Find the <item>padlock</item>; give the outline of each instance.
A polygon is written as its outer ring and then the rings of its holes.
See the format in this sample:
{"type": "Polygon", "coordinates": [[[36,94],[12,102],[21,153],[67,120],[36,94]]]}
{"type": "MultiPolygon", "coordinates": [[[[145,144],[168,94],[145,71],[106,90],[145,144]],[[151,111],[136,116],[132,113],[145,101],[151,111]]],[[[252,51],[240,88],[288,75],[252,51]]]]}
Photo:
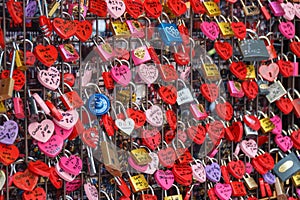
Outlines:
{"type": "Polygon", "coordinates": [[[269,89],[269,93],[266,96],[266,97],[269,102],[269,103],[273,103],[273,102],[278,100],[287,93],[287,92],[280,81],[276,80],[275,80],[273,84],[269,86],[268,91],[269,89]]]}
{"type": "Polygon", "coordinates": [[[275,127],[275,125],[274,124],[266,114],[260,111],[257,112],[262,116],[263,116],[263,118],[259,118],[260,123],[261,127],[261,131],[265,134],[272,131],[275,127]]]}
{"type": "Polygon", "coordinates": [[[110,61],[114,58],[115,54],[114,50],[113,49],[109,43],[104,40],[101,36],[99,36],[97,37],[101,40],[101,44],[98,44],[95,39],[97,38],[94,38],[93,40],[94,44],[95,44],[97,52],[100,56],[101,59],[105,62],[110,61]]]}
{"type": "Polygon", "coordinates": [[[88,106],[89,110],[93,115],[100,116],[107,113],[110,107],[110,101],[108,97],[106,95],[102,94],[100,89],[96,84],[92,83],[89,83],[85,86],[87,87],[92,86],[96,88],[98,92],[99,93],[93,93],[93,94],[89,96],[86,89],[85,90],[85,94],[88,99],[88,106]]]}
{"type": "Polygon", "coordinates": [[[293,58],[293,67],[294,65],[293,72],[293,76],[298,76],[299,72],[299,63],[297,61],[297,57],[294,53],[290,52],[289,52],[285,55],[289,56],[291,54],[293,58]]]}
{"type": "Polygon", "coordinates": [[[53,28],[52,23],[49,17],[48,16],[48,8],[46,0],[43,1],[43,3],[45,12],[45,16],[43,13],[43,11],[40,0],[39,2],[38,0],[38,5],[40,13],[39,20],[39,25],[42,32],[45,37],[51,37],[53,28]]]}
{"type": "Polygon", "coordinates": [[[5,104],[5,101],[0,101],[0,114],[6,113],[7,111],[5,104]]]}
{"type": "Polygon", "coordinates": [[[68,14],[77,18],[81,15],[84,17],[86,17],[87,11],[88,9],[86,5],[82,3],[80,3],[80,5],[77,3],[69,3],[68,8],[68,14]],[[80,6],[80,11],[79,9],[80,6]]]}
{"type": "Polygon", "coordinates": [[[84,185],[84,191],[88,199],[93,200],[99,199],[100,194],[103,193],[106,199],[110,200],[110,198],[108,194],[103,190],[100,190],[98,194],[98,189],[96,187],[93,183],[92,180],[87,180],[87,181],[84,185]]]}
{"type": "Polygon", "coordinates": [[[241,83],[237,81],[233,81],[231,80],[227,82],[228,89],[230,94],[230,96],[238,98],[242,98],[244,95],[244,91],[242,89],[241,83]]]}
{"type": "Polygon", "coordinates": [[[148,27],[152,26],[151,25],[151,23],[150,19],[145,16],[141,17],[138,17],[138,19],[134,20],[127,20],[126,18],[126,14],[125,16],[126,22],[128,26],[132,38],[143,38],[145,37],[145,33],[143,24],[139,21],[137,20],[140,18],[144,18],[147,22],[148,23],[148,27]]]}
{"type": "Polygon", "coordinates": [[[70,15],[66,12],[62,12],[61,16],[64,18],[56,17],[53,20],[52,26],[53,25],[54,30],[61,39],[66,40],[75,35],[77,29],[77,25],[74,20],[73,20],[71,15],[70,15]],[[65,17],[66,16],[68,17],[65,17]]]}
{"type": "Polygon", "coordinates": [[[295,36],[295,40],[291,42],[289,46],[291,51],[298,57],[300,57],[300,50],[299,46],[300,44],[300,40],[298,36],[295,36]]]}
{"type": "Polygon", "coordinates": [[[25,70],[23,69],[27,70],[26,69],[24,65],[24,55],[21,55],[21,52],[18,45],[14,42],[13,41],[13,45],[16,53],[15,58],[16,65],[18,69],[22,69],[25,70]]]}
{"type": "Polygon", "coordinates": [[[277,53],[274,46],[271,42],[267,36],[261,36],[258,38],[263,39],[268,43],[264,43],[266,44],[266,48],[269,54],[270,55],[268,60],[272,60],[270,61],[273,62],[273,59],[277,58],[277,53]]]}
{"type": "Polygon", "coordinates": [[[51,115],[52,116],[59,121],[63,119],[63,115],[62,114],[53,103],[49,100],[45,100],[45,104],[46,104],[50,111],[51,115]]]}
{"type": "Polygon", "coordinates": [[[129,179],[129,181],[131,188],[133,191],[135,193],[147,190],[149,187],[149,185],[144,175],[142,174],[140,174],[133,176],[132,177],[128,171],[129,179]]]}
{"type": "Polygon", "coordinates": [[[127,88],[121,88],[121,90],[119,90],[116,96],[116,99],[120,101],[124,104],[128,104],[128,102],[136,102],[137,98],[136,92],[137,92],[135,84],[133,82],[129,82],[128,86],[129,85],[132,86],[132,90],[131,88],[125,89],[127,88]]]}
{"type": "Polygon", "coordinates": [[[281,5],[279,1],[274,1],[268,0],[269,4],[269,6],[272,12],[275,17],[280,17],[284,15],[285,13],[285,12],[281,5]]]}
{"type": "Polygon", "coordinates": [[[43,111],[46,115],[50,115],[51,112],[45,102],[40,96],[39,94],[35,93],[31,95],[33,96],[31,97],[33,97],[35,101],[43,111]]]}
{"type": "Polygon", "coordinates": [[[238,197],[242,197],[246,195],[247,195],[247,193],[246,189],[244,185],[244,182],[240,181],[232,181],[231,180],[230,185],[232,189],[232,196],[238,197]]]}
{"type": "Polygon", "coordinates": [[[175,53],[174,51],[173,57],[175,61],[178,65],[185,66],[189,64],[190,63],[190,59],[189,52],[186,52],[185,48],[184,47],[182,43],[181,45],[181,50],[178,51],[176,46],[174,46],[175,53]]]}
{"type": "MultiPolygon", "coordinates": [[[[117,126],[121,133],[127,136],[130,136],[134,129],[135,125],[135,123],[133,119],[129,117],[128,116],[126,112],[125,108],[121,102],[119,101],[115,101],[116,104],[119,104],[122,111],[123,112],[119,114],[125,117],[120,117],[115,120],[115,125],[117,126]]],[[[118,114],[115,115],[118,116],[118,114]]]]}
{"type": "Polygon", "coordinates": [[[256,32],[250,29],[247,29],[247,32],[251,34],[248,35],[251,36],[251,39],[245,39],[240,41],[239,44],[239,48],[241,52],[243,57],[243,61],[258,61],[267,60],[270,56],[266,48],[264,41],[260,40],[256,32]],[[253,34],[253,36],[250,35],[253,34]]]}
{"type": "Polygon", "coordinates": [[[210,17],[213,17],[221,15],[221,11],[217,3],[213,1],[204,1],[203,4],[206,10],[206,14],[210,17]]]}
{"type": "Polygon", "coordinates": [[[293,109],[295,114],[297,118],[300,118],[300,96],[299,92],[295,89],[288,89],[288,96],[291,101],[293,105],[294,109],[293,109]],[[293,90],[294,94],[296,94],[298,97],[299,98],[295,98],[293,99],[289,91],[292,90],[293,90]]]}
{"type": "Polygon", "coordinates": [[[162,14],[167,20],[167,22],[162,22],[160,18],[158,18],[159,23],[158,28],[159,33],[162,40],[165,45],[170,46],[174,44],[178,44],[182,43],[182,38],[178,29],[175,23],[171,23],[171,22],[167,14],[163,12],[162,14]]]}
{"type": "Polygon", "coordinates": [[[256,71],[254,65],[250,64],[246,66],[247,72],[246,77],[244,78],[249,79],[256,79],[256,71]]]}
{"type": "Polygon", "coordinates": [[[260,10],[259,9],[254,3],[252,0],[250,1],[251,3],[251,5],[244,5],[246,4],[242,1],[244,0],[239,1],[241,2],[243,9],[245,15],[248,16],[253,16],[258,15],[260,14],[260,10]]]}
{"type": "Polygon", "coordinates": [[[203,120],[207,118],[208,116],[208,115],[203,104],[200,104],[196,98],[193,99],[196,101],[196,105],[195,103],[190,104],[190,110],[194,118],[198,120],[203,120]]]}
{"type": "Polygon", "coordinates": [[[37,116],[38,112],[38,111],[35,99],[34,98],[31,94],[30,90],[28,88],[28,97],[27,106],[26,106],[28,110],[28,114],[31,115],[29,116],[35,118],[37,116]]]}
{"type": "Polygon", "coordinates": [[[191,197],[193,192],[194,184],[189,188],[187,188],[187,191],[185,195],[183,200],[190,200],[190,196],[191,197]]]}
{"type": "Polygon", "coordinates": [[[119,176],[115,176],[114,179],[117,184],[118,187],[121,192],[124,196],[129,198],[131,195],[131,191],[130,189],[124,180],[121,176],[117,177],[119,176]]]}
{"type": "Polygon", "coordinates": [[[110,72],[108,70],[106,66],[104,67],[102,67],[102,75],[104,83],[105,88],[109,90],[115,89],[114,88],[114,81],[112,77],[110,72]]]}
{"type": "Polygon", "coordinates": [[[208,183],[208,189],[207,194],[209,199],[212,200],[216,200],[220,199],[217,197],[212,183],[208,183]]]}
{"type": "Polygon", "coordinates": [[[299,187],[300,185],[300,172],[298,172],[292,176],[293,185],[296,187],[299,187]]]}
{"type": "Polygon", "coordinates": [[[87,85],[85,84],[88,84],[91,80],[93,73],[92,67],[89,64],[89,60],[85,65],[85,66],[82,73],[81,72],[82,76],[80,77],[81,79],[81,86],[83,87],[87,85]]]}
{"type": "Polygon", "coordinates": [[[177,103],[180,107],[180,105],[193,102],[194,100],[193,96],[189,88],[188,89],[184,81],[180,79],[177,80],[182,83],[183,89],[178,90],[177,95],[177,103]]]}
{"type": "Polygon", "coordinates": [[[52,17],[55,12],[57,11],[60,6],[61,0],[54,0],[56,1],[52,3],[49,7],[50,11],[49,9],[48,16],[51,17],[52,17]]]}
{"type": "Polygon", "coordinates": [[[243,177],[243,178],[248,189],[249,190],[255,190],[259,187],[258,186],[254,178],[248,174],[246,173],[243,177]]]}
{"type": "Polygon", "coordinates": [[[260,76],[262,75],[258,75],[259,79],[257,81],[259,92],[259,94],[264,95],[270,94],[269,93],[269,88],[268,90],[269,86],[269,82],[265,80],[260,76]]]}
{"type": "Polygon", "coordinates": [[[258,0],[258,3],[260,7],[260,9],[263,15],[265,20],[268,21],[271,19],[271,16],[266,6],[264,6],[260,0],[258,0]]]}
{"type": "Polygon", "coordinates": [[[204,76],[204,78],[208,80],[215,81],[220,80],[220,73],[218,68],[217,65],[215,65],[211,57],[207,55],[206,55],[204,60],[202,56],[200,56],[200,58],[202,65],[202,72],[204,76]],[[209,60],[209,62],[206,62],[206,58],[210,59],[209,60]]]}
{"type": "Polygon", "coordinates": [[[10,0],[6,2],[7,9],[12,19],[15,24],[21,24],[23,20],[23,3],[21,2],[19,2],[15,0],[10,0]]]}
{"type": "Polygon", "coordinates": [[[276,199],[281,200],[287,200],[287,195],[283,192],[282,185],[278,177],[276,177],[275,187],[276,195],[276,199]]]}
{"type": "Polygon", "coordinates": [[[130,37],[130,31],[128,26],[126,22],[124,21],[116,20],[112,20],[110,26],[114,35],[114,36],[119,37],[130,37]]]}
{"type": "Polygon", "coordinates": [[[79,59],[79,55],[77,51],[73,45],[74,44],[68,43],[66,44],[60,44],[58,48],[58,52],[59,52],[61,56],[63,61],[66,62],[74,62],[78,60],[79,59]]]}
{"type": "Polygon", "coordinates": [[[21,98],[19,93],[17,91],[16,93],[16,97],[13,97],[14,115],[15,113],[16,118],[20,119],[24,119],[25,118],[25,114],[23,102],[22,98],[21,98]]]}
{"type": "Polygon", "coordinates": [[[163,64],[163,63],[159,65],[158,66],[160,77],[161,77],[163,81],[168,82],[175,80],[179,79],[178,78],[178,75],[176,70],[175,69],[175,68],[169,61],[167,57],[163,56],[162,56],[165,61],[166,59],[167,63],[168,64],[163,64]]]}
{"type": "Polygon", "coordinates": [[[168,196],[167,193],[166,189],[165,191],[164,189],[165,197],[164,195],[164,200],[176,200],[174,199],[179,200],[183,200],[182,195],[181,195],[178,187],[174,184],[171,185],[176,188],[177,194],[177,195],[168,196]]]}
{"type": "Polygon", "coordinates": [[[221,17],[223,21],[219,21],[216,16],[215,18],[214,16],[214,18],[217,22],[218,25],[220,29],[221,34],[224,38],[228,38],[229,36],[229,38],[234,36],[234,33],[232,29],[231,25],[226,19],[223,15],[220,15],[220,17],[221,17]]]}
{"type": "Polygon", "coordinates": [[[240,20],[236,17],[234,16],[231,18],[233,19],[232,22],[230,18],[227,18],[227,19],[230,23],[231,27],[235,37],[242,40],[246,37],[247,33],[246,30],[246,26],[242,21],[238,21],[240,20]]]}
{"type": "MultiPolygon", "coordinates": [[[[138,165],[147,165],[148,163],[152,161],[152,159],[149,155],[148,151],[144,148],[139,147],[139,148],[134,149],[130,151],[130,155],[138,165]]],[[[138,147],[137,145],[136,147],[138,147]]]]}
{"type": "Polygon", "coordinates": [[[43,40],[45,40],[47,43],[47,45],[39,44],[34,48],[34,54],[37,59],[44,65],[47,67],[51,67],[55,62],[57,60],[58,54],[57,48],[55,46],[51,45],[50,41],[48,38],[44,37],[43,40]]]}
{"type": "MultiPolygon", "coordinates": [[[[70,64],[68,63],[63,62],[62,65],[63,66],[67,66],[68,69],[67,72],[65,72],[63,67],[62,66],[63,77],[64,83],[68,84],[71,87],[73,87],[75,83],[76,79],[75,81],[75,77],[73,73],[72,72],[72,68],[70,64]]],[[[62,80],[62,77],[61,78],[62,80]]]]}
{"type": "Polygon", "coordinates": [[[62,93],[60,89],[58,87],[59,94],[60,92],[60,97],[59,97],[61,101],[62,101],[64,106],[65,106],[67,110],[72,110],[78,108],[79,108],[84,105],[84,103],[76,91],[75,91],[66,83],[64,83],[64,87],[65,85],[70,91],[62,93]]]}
{"type": "Polygon", "coordinates": [[[190,37],[189,30],[186,26],[184,20],[179,20],[178,23],[177,28],[178,26],[178,31],[179,31],[182,38],[183,43],[184,45],[188,45],[190,42],[190,37]]]}
{"type": "Polygon", "coordinates": [[[140,43],[140,47],[135,47],[131,52],[131,56],[135,66],[142,64],[151,60],[151,57],[148,51],[148,50],[147,46],[143,44],[142,40],[139,38],[137,38],[140,43]]]}
{"type": "Polygon", "coordinates": [[[294,66],[292,62],[288,60],[288,58],[285,54],[281,53],[282,54],[278,54],[278,58],[277,63],[279,67],[279,70],[283,77],[287,78],[293,76],[294,70],[294,66]]]}
{"type": "Polygon", "coordinates": [[[291,2],[285,1],[287,2],[281,2],[281,4],[280,4],[284,11],[284,13],[283,18],[284,18],[289,21],[292,21],[294,19],[296,12],[296,10],[291,2]]]}
{"type": "Polygon", "coordinates": [[[13,94],[14,87],[15,81],[13,78],[13,72],[15,64],[16,51],[14,49],[13,53],[13,57],[12,57],[10,73],[9,78],[1,79],[0,80],[0,101],[6,100],[12,98],[13,94]]]}

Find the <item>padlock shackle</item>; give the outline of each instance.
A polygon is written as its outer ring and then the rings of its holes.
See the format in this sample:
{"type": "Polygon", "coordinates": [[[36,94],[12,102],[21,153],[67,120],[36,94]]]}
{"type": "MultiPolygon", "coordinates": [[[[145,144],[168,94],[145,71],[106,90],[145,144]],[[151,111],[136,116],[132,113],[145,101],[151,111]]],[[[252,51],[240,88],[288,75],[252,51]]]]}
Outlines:
{"type": "Polygon", "coordinates": [[[0,116],[2,116],[7,120],[5,121],[9,121],[9,119],[7,115],[5,114],[0,114],[0,116]]]}
{"type": "MultiPolygon", "coordinates": [[[[152,107],[154,104],[150,101],[149,100],[145,103],[147,104],[149,103],[152,107]]],[[[144,104],[144,103],[140,104],[142,105],[142,109],[145,111],[148,109],[145,109],[144,104]]]]}
{"type": "MultiPolygon", "coordinates": [[[[175,145],[175,139],[176,141],[175,137],[172,141],[172,145],[175,151],[177,148],[175,145]]],[[[182,148],[186,148],[183,142],[178,138],[177,141],[181,144],[182,148]]]]}
{"type": "MultiPolygon", "coordinates": [[[[176,122],[181,125],[183,130],[187,129],[186,128],[185,124],[181,121],[179,120],[176,122]]],[[[177,125],[177,128],[179,128],[179,125],[177,125]]]]}
{"type": "Polygon", "coordinates": [[[12,78],[13,77],[13,73],[15,64],[15,61],[16,57],[15,59],[16,55],[16,50],[13,50],[13,55],[11,63],[11,67],[10,71],[9,78],[12,78]]]}
{"type": "Polygon", "coordinates": [[[120,42],[124,42],[126,45],[126,50],[128,50],[129,46],[129,42],[124,38],[117,38],[115,42],[115,43],[120,42]]]}
{"type": "MultiPolygon", "coordinates": [[[[287,52],[286,56],[292,55],[293,57],[293,62],[296,63],[297,61],[297,57],[293,52],[289,51],[290,52],[287,52]]],[[[0,62],[1,64],[1,60],[0,62]]]]}
{"type": "Polygon", "coordinates": [[[140,15],[137,19],[137,20],[142,18],[146,19],[147,23],[148,23],[148,27],[150,27],[151,23],[151,21],[148,17],[144,15],[140,15]]]}
{"type": "Polygon", "coordinates": [[[209,55],[205,55],[205,60],[203,59],[203,55],[200,55],[200,60],[204,65],[205,63],[204,62],[206,59],[207,57],[210,62],[210,64],[214,64],[213,60],[209,55]]]}
{"type": "MultiPolygon", "coordinates": [[[[257,38],[255,39],[259,39],[259,37],[257,33],[251,29],[246,29],[246,31],[247,33],[251,33],[251,34],[249,34],[250,38],[251,36],[252,33],[253,35],[257,38]]],[[[252,37],[252,39],[253,39],[253,38],[252,37]]]]}
{"type": "Polygon", "coordinates": [[[168,65],[172,65],[171,64],[169,60],[166,56],[163,55],[162,58],[167,61],[168,65]]]}
{"type": "MultiPolygon", "coordinates": [[[[72,73],[72,69],[70,64],[65,62],[62,62],[62,66],[66,65],[68,67],[69,71],[69,73],[72,73]]],[[[63,68],[62,69],[63,71],[63,68]]]]}
{"type": "Polygon", "coordinates": [[[99,190],[101,191],[98,193],[103,193],[105,197],[109,200],[110,200],[110,198],[108,194],[103,190],[99,190]]]}
{"type": "Polygon", "coordinates": [[[279,53],[277,57],[278,60],[281,60],[282,56],[287,62],[288,60],[287,54],[286,56],[284,53],[283,53],[279,53]]]}
{"type": "Polygon", "coordinates": [[[86,112],[89,122],[89,126],[91,129],[92,125],[91,118],[89,112],[85,106],[82,106],[82,109],[86,112]]]}
{"type": "Polygon", "coordinates": [[[262,116],[266,118],[268,117],[265,113],[259,110],[258,109],[257,114],[261,114],[257,116],[262,116]]]}
{"type": "Polygon", "coordinates": [[[33,51],[33,47],[34,49],[33,43],[28,39],[23,40],[25,39],[21,40],[21,42],[17,45],[19,45],[24,42],[27,43],[29,43],[31,47],[30,50],[32,53],[33,51]]]}
{"type": "MultiPolygon", "coordinates": [[[[140,106],[135,102],[131,102],[131,104],[132,104],[139,110],[140,110],[140,106]]],[[[131,108],[130,103],[128,101],[127,108],[131,108]]]]}
{"type": "Polygon", "coordinates": [[[292,92],[295,93],[298,97],[299,99],[300,97],[300,93],[298,92],[299,91],[294,88],[288,88],[287,91],[288,98],[292,101],[293,101],[293,99],[290,93],[290,90],[294,91],[292,92]]]}
{"type": "Polygon", "coordinates": [[[177,79],[177,81],[182,83],[184,87],[184,88],[188,88],[187,87],[185,83],[182,79],[177,79]]]}
{"type": "Polygon", "coordinates": [[[266,36],[259,36],[259,39],[262,39],[267,41],[269,47],[270,45],[271,47],[271,43],[268,37],[266,36]]]}
{"type": "MultiPolygon", "coordinates": [[[[171,23],[171,21],[168,15],[164,12],[162,12],[162,16],[160,17],[165,17],[167,19],[168,23],[171,23]]],[[[158,16],[158,20],[161,25],[162,21],[161,20],[158,16]]]]}
{"type": "MultiPolygon", "coordinates": [[[[173,183],[171,187],[175,187],[177,192],[177,195],[180,195],[180,191],[178,187],[174,184],[173,183]]],[[[167,196],[167,190],[164,190],[165,196],[167,196]]]]}
{"type": "Polygon", "coordinates": [[[119,105],[121,108],[126,119],[128,118],[128,116],[124,106],[120,101],[115,101],[115,104],[119,104],[119,105]]]}

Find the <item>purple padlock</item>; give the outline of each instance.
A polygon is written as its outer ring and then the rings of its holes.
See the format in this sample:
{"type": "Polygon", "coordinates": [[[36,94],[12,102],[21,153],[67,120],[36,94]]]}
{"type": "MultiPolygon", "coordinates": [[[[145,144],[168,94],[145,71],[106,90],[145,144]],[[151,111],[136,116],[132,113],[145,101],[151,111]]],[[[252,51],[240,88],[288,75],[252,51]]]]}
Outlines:
{"type": "Polygon", "coordinates": [[[274,184],[276,180],[275,174],[274,176],[271,172],[267,172],[266,174],[262,175],[265,182],[267,182],[269,184],[274,184]]]}
{"type": "Polygon", "coordinates": [[[215,183],[220,181],[221,175],[221,171],[220,166],[219,164],[214,162],[214,163],[205,166],[206,176],[210,181],[215,182],[215,183]]]}
{"type": "Polygon", "coordinates": [[[11,120],[9,120],[7,116],[3,114],[2,114],[6,119],[6,120],[2,126],[0,126],[0,143],[10,145],[14,143],[18,134],[18,125],[15,121],[11,120]]]}
{"type": "MultiPolygon", "coordinates": [[[[25,9],[25,14],[26,18],[29,18],[34,17],[35,14],[37,9],[37,2],[35,1],[30,1],[27,5],[25,9]]],[[[26,19],[26,23],[30,23],[31,21],[31,19],[26,19]]]]}

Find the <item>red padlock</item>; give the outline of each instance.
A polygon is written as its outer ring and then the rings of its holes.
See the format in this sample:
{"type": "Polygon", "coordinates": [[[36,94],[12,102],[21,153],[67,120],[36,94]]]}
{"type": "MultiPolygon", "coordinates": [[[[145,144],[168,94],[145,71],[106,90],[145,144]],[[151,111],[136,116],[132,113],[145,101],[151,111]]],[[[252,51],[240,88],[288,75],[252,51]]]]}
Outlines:
{"type": "Polygon", "coordinates": [[[289,92],[291,89],[288,89],[288,95],[289,98],[292,102],[294,113],[298,119],[299,117],[300,119],[300,96],[299,92],[295,89],[293,89],[293,92],[299,97],[295,99],[292,99],[291,94],[289,92]]]}
{"type": "Polygon", "coordinates": [[[113,90],[114,88],[114,81],[111,75],[111,71],[110,73],[106,67],[104,71],[104,68],[101,69],[103,69],[102,73],[103,81],[104,79],[104,84],[105,88],[109,90],[113,90]]]}
{"type": "Polygon", "coordinates": [[[24,119],[25,118],[24,107],[23,102],[21,97],[20,99],[20,94],[17,92],[16,94],[17,96],[13,98],[14,113],[16,118],[20,119],[24,119]]]}
{"type": "Polygon", "coordinates": [[[52,116],[59,121],[63,119],[63,116],[60,112],[54,105],[50,100],[45,100],[45,102],[48,107],[50,111],[52,116]]]}

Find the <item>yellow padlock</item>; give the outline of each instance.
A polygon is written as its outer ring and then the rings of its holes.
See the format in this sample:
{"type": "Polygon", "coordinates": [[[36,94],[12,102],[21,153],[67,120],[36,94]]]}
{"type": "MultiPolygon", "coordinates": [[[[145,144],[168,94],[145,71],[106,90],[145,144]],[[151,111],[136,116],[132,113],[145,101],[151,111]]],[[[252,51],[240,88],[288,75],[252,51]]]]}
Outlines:
{"type": "Polygon", "coordinates": [[[141,165],[146,165],[152,161],[152,158],[150,156],[148,151],[144,148],[139,148],[131,150],[130,154],[133,159],[136,163],[136,164],[141,165]]]}
{"type": "Polygon", "coordinates": [[[261,131],[265,134],[272,131],[275,127],[274,123],[271,121],[269,117],[265,115],[262,111],[258,111],[258,113],[259,113],[265,118],[260,119],[261,131]]]}
{"type": "Polygon", "coordinates": [[[200,59],[202,63],[203,74],[206,80],[207,79],[212,81],[216,81],[221,79],[220,73],[218,68],[216,64],[214,64],[214,63],[210,56],[206,55],[205,58],[204,60],[201,55],[200,58],[200,59]],[[205,59],[208,58],[210,62],[208,64],[205,59]]]}
{"type": "Polygon", "coordinates": [[[1,113],[6,113],[7,111],[6,107],[5,106],[4,101],[0,101],[0,113],[3,114],[1,113]]]}
{"type": "Polygon", "coordinates": [[[116,21],[112,21],[111,23],[111,27],[112,31],[116,37],[130,37],[130,31],[126,22],[122,22],[118,20],[116,21]]]}
{"type": "Polygon", "coordinates": [[[300,185],[300,171],[298,172],[292,176],[292,181],[295,187],[299,187],[300,185]]]}
{"type": "Polygon", "coordinates": [[[175,187],[177,191],[177,195],[168,196],[167,193],[166,189],[165,191],[164,189],[165,195],[164,200],[183,200],[182,195],[181,195],[178,187],[174,184],[171,185],[175,187]]]}
{"type": "Polygon", "coordinates": [[[223,20],[224,21],[219,21],[215,16],[215,20],[216,20],[218,25],[220,29],[221,35],[224,37],[233,37],[234,35],[234,33],[231,27],[231,25],[226,19],[223,15],[220,15],[220,16],[223,20]]]}
{"type": "Polygon", "coordinates": [[[149,187],[149,185],[143,174],[140,174],[133,176],[130,175],[128,171],[129,177],[129,182],[132,189],[134,193],[135,193],[147,190],[149,187]]]}
{"type": "Polygon", "coordinates": [[[250,65],[252,64],[248,65],[247,66],[247,70],[246,79],[255,79],[256,78],[256,74],[254,65],[250,65]]]}
{"type": "Polygon", "coordinates": [[[221,11],[218,5],[213,1],[205,1],[207,2],[203,2],[203,4],[207,12],[207,14],[209,17],[213,17],[218,16],[221,14],[221,11]]]}

